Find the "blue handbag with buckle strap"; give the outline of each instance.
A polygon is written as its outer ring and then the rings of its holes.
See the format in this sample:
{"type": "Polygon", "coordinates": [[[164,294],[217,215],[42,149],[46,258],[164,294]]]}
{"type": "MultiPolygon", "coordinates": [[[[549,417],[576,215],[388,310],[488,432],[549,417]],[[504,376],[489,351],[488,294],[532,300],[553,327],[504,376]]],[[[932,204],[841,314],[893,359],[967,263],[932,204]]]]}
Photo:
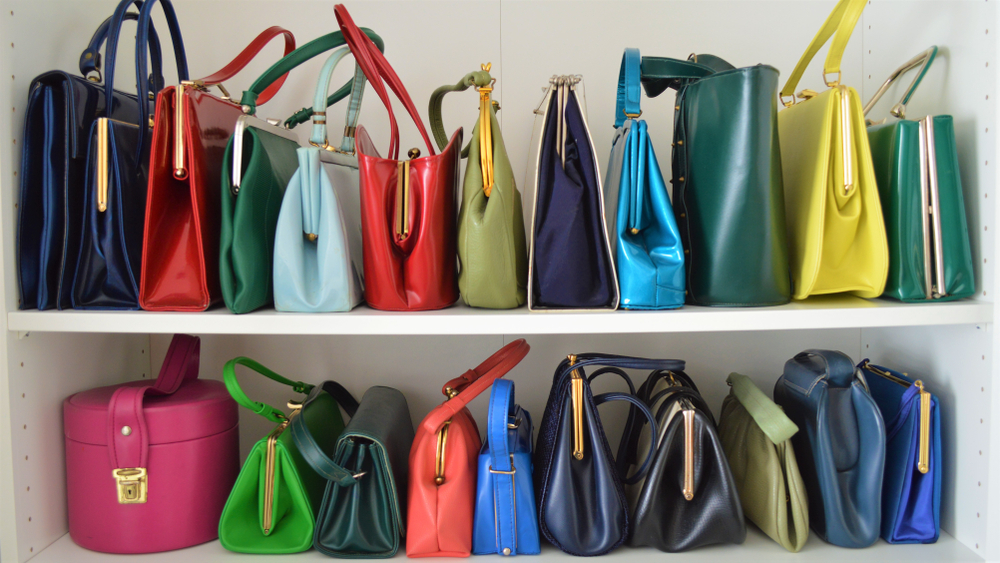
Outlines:
{"type": "Polygon", "coordinates": [[[667,309],[681,307],[685,300],[685,261],[680,235],[665,182],[660,170],[645,121],[641,120],[640,51],[629,47],[623,55],[619,77],[614,125],[616,129],[613,141],[606,185],[611,198],[617,190],[618,196],[617,216],[612,221],[620,295],[620,307],[627,309],[667,309]]]}
{"type": "Polygon", "coordinates": [[[498,378],[492,385],[487,422],[487,438],[479,455],[478,476],[473,533],[473,555],[499,554],[503,555],[540,554],[539,532],[532,477],[532,423],[529,413],[514,403],[514,382],[498,378]]]}

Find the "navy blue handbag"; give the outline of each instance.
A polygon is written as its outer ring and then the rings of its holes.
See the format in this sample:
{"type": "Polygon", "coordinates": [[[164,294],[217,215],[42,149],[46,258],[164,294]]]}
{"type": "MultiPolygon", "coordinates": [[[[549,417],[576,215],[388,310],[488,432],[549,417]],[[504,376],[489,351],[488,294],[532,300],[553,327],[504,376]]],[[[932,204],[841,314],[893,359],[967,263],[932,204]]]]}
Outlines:
{"type": "MultiPolygon", "coordinates": [[[[135,95],[114,91],[110,114],[107,110],[101,78],[101,50],[113,18],[108,18],[98,28],[80,57],[79,76],[62,71],[50,71],[37,76],[30,85],[25,115],[17,232],[17,250],[19,294],[19,309],[62,309],[71,307],[71,292],[77,258],[83,201],[86,160],[86,137],[94,120],[100,116],[109,116],[114,119],[135,122],[138,118],[138,104],[135,95]]],[[[151,92],[162,87],[160,44],[155,32],[151,29],[148,46],[152,61],[151,92]]],[[[126,12],[125,19],[137,20],[136,12],[126,12]]],[[[142,1],[129,2],[141,8],[142,1]]]]}
{"type": "Polygon", "coordinates": [[[529,248],[529,276],[528,303],[530,309],[616,309],[618,304],[618,286],[605,223],[603,196],[595,152],[586,120],[581,78],[577,76],[556,76],[551,79],[545,98],[536,113],[533,147],[537,147],[535,167],[529,169],[528,192],[534,197],[533,214],[529,248]]]}
{"type": "Polygon", "coordinates": [[[497,378],[492,384],[487,421],[487,435],[479,455],[472,552],[477,555],[497,554],[506,556],[540,553],[540,540],[532,476],[532,423],[529,413],[514,402],[514,382],[497,378]]]}
{"type": "Polygon", "coordinates": [[[618,457],[613,456],[596,407],[606,401],[621,400],[631,402],[627,429],[633,426],[638,412],[650,422],[651,436],[658,436],[658,425],[648,407],[635,396],[635,387],[622,369],[683,371],[685,363],[678,360],[657,360],[601,354],[569,355],[557,368],[541,424],[536,446],[535,483],[539,508],[539,522],[544,538],[566,553],[581,556],[603,555],[619,547],[630,534],[630,512],[623,485],[634,484],[645,477],[656,448],[652,448],[633,476],[626,476],[628,440],[620,441],[618,457]],[[593,396],[589,380],[608,372],[622,376],[629,386],[630,393],[607,393],[593,396]],[[597,368],[588,378],[584,368],[597,368]]]}
{"type": "Polygon", "coordinates": [[[881,524],[881,494],[886,451],[885,425],[875,401],[870,394],[864,378],[848,356],[839,351],[805,350],[786,362],[782,376],[775,385],[774,400],[800,429],[791,439],[808,496],[810,525],[820,538],[834,545],[855,548],[867,547],[878,541],[881,524]]]}
{"type": "MultiPolygon", "coordinates": [[[[151,135],[148,124],[151,108],[147,100],[138,101],[140,96],[155,95],[146,75],[148,63],[145,49],[136,49],[137,95],[132,103],[135,108],[127,120],[99,115],[90,126],[88,152],[83,203],[81,236],[72,293],[73,308],[92,309],[137,309],[141,267],[151,135]]],[[[113,106],[116,100],[113,88],[116,52],[122,25],[130,0],[122,0],[112,19],[107,39],[104,96],[105,107],[113,106]]],[[[169,28],[176,60],[179,81],[188,80],[186,58],[176,14],[169,0],[160,0],[169,28]]],[[[139,13],[136,45],[145,45],[150,34],[151,12],[158,0],[146,0],[139,13]]]]}
{"type": "Polygon", "coordinates": [[[865,375],[872,395],[886,423],[886,456],[882,495],[881,537],[890,543],[935,543],[940,535],[941,460],[940,409],[937,398],[927,391],[923,382],[914,380],[901,373],[863,361],[859,366],[865,375]]]}

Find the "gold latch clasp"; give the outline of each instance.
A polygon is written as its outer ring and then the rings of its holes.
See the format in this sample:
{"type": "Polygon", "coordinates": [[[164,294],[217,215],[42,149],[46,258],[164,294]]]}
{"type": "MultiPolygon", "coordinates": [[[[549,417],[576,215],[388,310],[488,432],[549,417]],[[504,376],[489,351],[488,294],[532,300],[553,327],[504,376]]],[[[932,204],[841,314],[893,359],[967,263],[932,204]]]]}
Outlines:
{"type": "MultiPolygon", "coordinates": [[[[578,460],[582,460],[584,456],[583,415],[583,378],[577,368],[571,372],[571,400],[573,411],[573,457],[578,460]]],[[[575,365],[577,359],[575,355],[568,356],[570,366],[575,365]]]]}
{"type": "Polygon", "coordinates": [[[931,394],[925,390],[922,381],[919,380],[914,383],[919,389],[920,401],[920,407],[919,446],[917,468],[920,473],[925,474],[929,472],[929,450],[931,414],[931,394]]]}
{"type": "Polygon", "coordinates": [[[398,174],[396,196],[396,232],[397,238],[401,240],[405,238],[409,235],[410,190],[410,165],[412,160],[419,157],[420,153],[419,149],[413,148],[408,152],[409,160],[397,162],[398,174]]]}
{"type": "MultiPolygon", "coordinates": [[[[480,100],[479,141],[481,170],[483,181],[483,189],[486,197],[490,197],[494,183],[494,170],[492,124],[490,113],[491,101],[491,94],[495,78],[489,85],[479,88],[480,100]]],[[[482,70],[488,72],[491,67],[491,62],[481,65],[482,70]]]]}
{"type": "Polygon", "coordinates": [[[449,429],[452,420],[448,420],[438,432],[435,460],[435,485],[443,485],[445,481],[445,455],[449,429]]]}
{"type": "Polygon", "coordinates": [[[117,483],[118,500],[119,504],[141,504],[147,502],[147,494],[148,488],[146,468],[119,468],[112,471],[117,483]]]}
{"type": "Polygon", "coordinates": [[[684,464],[683,487],[682,492],[686,501],[691,501],[694,497],[694,417],[695,411],[686,407],[682,412],[684,429],[684,464]]]}
{"type": "Polygon", "coordinates": [[[97,154],[96,171],[97,205],[99,213],[107,211],[109,176],[109,129],[110,127],[109,118],[97,118],[96,128],[97,138],[97,154]]]}

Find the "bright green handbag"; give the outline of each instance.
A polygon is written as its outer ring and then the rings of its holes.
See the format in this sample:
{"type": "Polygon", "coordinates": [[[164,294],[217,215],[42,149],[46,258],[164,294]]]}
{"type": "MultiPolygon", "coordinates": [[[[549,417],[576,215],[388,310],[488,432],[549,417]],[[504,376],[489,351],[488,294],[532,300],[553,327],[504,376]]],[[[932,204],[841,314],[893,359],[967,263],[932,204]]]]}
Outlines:
{"type": "Polygon", "coordinates": [[[484,64],[481,71],[469,73],[458,84],[442,86],[433,92],[429,106],[431,128],[438,146],[443,150],[449,142],[443,125],[441,107],[445,94],[477,86],[480,96],[480,114],[469,144],[461,155],[468,158],[458,222],[458,254],[461,267],[458,279],[459,288],[463,301],[469,306],[496,309],[508,309],[522,306],[526,303],[528,265],[521,195],[517,188],[496,115],[497,106],[490,96],[494,79],[489,75],[490,64],[484,64]]]}
{"type": "Polygon", "coordinates": [[[928,116],[916,121],[906,119],[906,106],[937,54],[936,46],[915,57],[896,70],[863,109],[866,115],[896,79],[908,70],[921,68],[900,102],[890,112],[897,119],[873,124],[869,121],[868,132],[879,193],[885,219],[890,255],[889,275],[883,295],[908,302],[953,300],[970,296],[975,292],[973,264],[952,117],[948,115],[928,116]]]}
{"type": "MultiPolygon", "coordinates": [[[[249,90],[244,92],[241,101],[245,114],[238,119],[235,131],[225,150],[221,185],[222,193],[222,216],[220,232],[220,281],[224,302],[233,313],[248,313],[273,302],[273,285],[272,280],[274,243],[277,221],[285,189],[298,167],[296,151],[299,146],[298,137],[289,129],[311,117],[312,107],[304,108],[285,121],[284,127],[255,117],[256,101],[262,91],[294,68],[320,54],[345,44],[342,34],[338,31],[318,38],[297,49],[276,63],[256,80],[249,90]]],[[[326,100],[331,106],[351,93],[353,81],[349,81],[326,100]]],[[[371,30],[362,28],[379,49],[384,50],[382,39],[371,30]]]]}
{"type": "Polygon", "coordinates": [[[292,411],[288,416],[274,407],[248,399],[237,382],[235,371],[236,364],[246,366],[271,379],[290,386],[298,393],[309,393],[315,386],[289,380],[245,356],[228,361],[224,368],[224,381],[232,397],[241,405],[277,424],[276,428],[253,446],[224,507],[219,524],[219,539],[224,548],[234,552],[268,554],[296,553],[308,550],[312,545],[316,518],[327,482],[309,466],[295,445],[288,427],[292,419],[301,417],[322,449],[332,452],[345,426],[338,404],[352,417],[359,404],[345,389],[333,382],[326,382],[307,411],[301,411],[299,403],[288,401],[292,411]]]}

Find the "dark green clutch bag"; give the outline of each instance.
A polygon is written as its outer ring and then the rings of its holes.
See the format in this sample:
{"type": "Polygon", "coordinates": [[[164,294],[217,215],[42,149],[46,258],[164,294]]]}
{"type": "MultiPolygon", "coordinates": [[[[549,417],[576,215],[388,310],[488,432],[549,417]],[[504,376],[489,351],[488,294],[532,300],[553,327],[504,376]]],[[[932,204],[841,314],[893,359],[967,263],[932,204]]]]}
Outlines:
{"type": "Polygon", "coordinates": [[[234,552],[268,554],[294,553],[308,550],[312,544],[316,513],[320,506],[326,481],[309,466],[295,445],[288,429],[291,420],[300,419],[313,435],[319,447],[332,452],[345,425],[337,402],[352,416],[358,403],[346,390],[330,381],[325,387],[336,393],[336,398],[331,393],[319,391],[308,412],[301,411],[295,403],[289,402],[293,412],[287,416],[274,407],[249,400],[238,385],[234,369],[237,364],[246,366],[276,381],[291,386],[298,394],[314,390],[312,385],[288,380],[249,358],[239,357],[228,362],[224,368],[224,380],[230,393],[238,403],[277,424],[276,428],[254,445],[238,477],[220,518],[219,535],[222,546],[234,552]]]}

